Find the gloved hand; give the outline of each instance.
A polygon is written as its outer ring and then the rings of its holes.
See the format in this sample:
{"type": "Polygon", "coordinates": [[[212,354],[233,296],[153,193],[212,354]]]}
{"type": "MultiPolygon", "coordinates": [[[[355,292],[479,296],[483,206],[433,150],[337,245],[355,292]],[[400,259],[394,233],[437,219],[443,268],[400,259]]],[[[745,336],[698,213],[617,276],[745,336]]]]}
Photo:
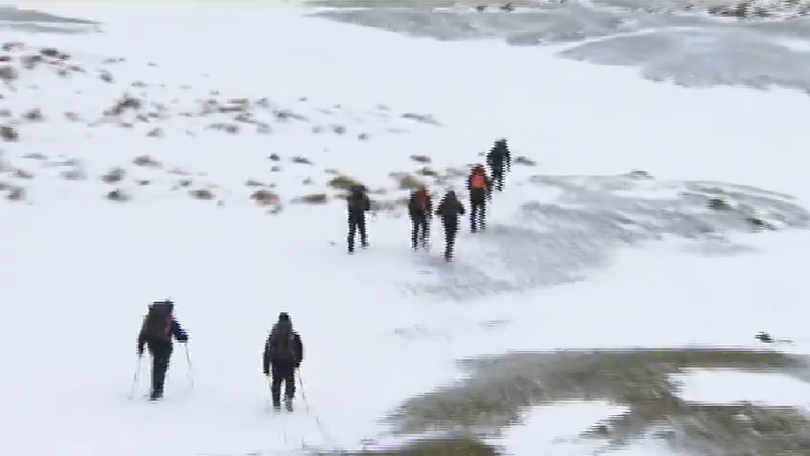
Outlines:
{"type": "Polygon", "coordinates": [[[137,351],[137,355],[140,359],[143,355],[143,348],[138,348],[137,351]]]}

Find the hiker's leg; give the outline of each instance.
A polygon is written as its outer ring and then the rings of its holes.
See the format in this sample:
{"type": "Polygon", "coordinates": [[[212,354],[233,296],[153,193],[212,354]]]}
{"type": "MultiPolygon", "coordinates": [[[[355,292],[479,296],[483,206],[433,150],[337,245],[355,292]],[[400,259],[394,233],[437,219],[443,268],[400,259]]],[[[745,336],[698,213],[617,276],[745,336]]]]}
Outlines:
{"type": "Polygon", "coordinates": [[[458,228],[457,224],[451,224],[446,227],[446,240],[445,259],[450,260],[453,256],[455,242],[458,228]]]}
{"type": "Polygon", "coordinates": [[[419,222],[418,217],[414,215],[411,219],[412,224],[411,231],[411,245],[413,249],[417,248],[419,226],[419,222]]]}
{"type": "Polygon", "coordinates": [[[348,221],[348,235],[347,237],[348,249],[351,253],[354,249],[354,242],[356,234],[357,228],[357,224],[355,215],[349,214],[348,221]]]}
{"type": "Polygon", "coordinates": [[[502,165],[493,167],[492,172],[493,180],[496,187],[498,191],[502,191],[503,187],[504,173],[503,166],[502,165]]]}
{"type": "Polygon", "coordinates": [[[479,225],[481,230],[484,230],[486,226],[486,202],[482,202],[478,210],[479,212],[479,225]]]}
{"type": "Polygon", "coordinates": [[[471,232],[476,232],[477,228],[476,220],[478,209],[478,205],[476,199],[470,198],[470,224],[471,232]]]}
{"type": "Polygon", "coordinates": [[[277,363],[273,363],[271,367],[271,391],[272,403],[274,407],[280,407],[280,396],[281,384],[283,380],[282,372],[277,363]]]}
{"type": "Polygon", "coordinates": [[[294,398],[296,390],[295,381],[295,368],[291,365],[285,373],[285,399],[291,400],[294,398]]]}
{"type": "Polygon", "coordinates": [[[421,235],[421,239],[423,246],[427,247],[429,236],[430,224],[427,215],[422,218],[421,222],[422,230],[421,235]]]}
{"type": "Polygon", "coordinates": [[[155,399],[163,397],[164,389],[165,379],[169,364],[171,353],[171,348],[168,348],[158,345],[153,350],[151,348],[153,365],[152,368],[152,385],[151,398],[155,399]]]}
{"type": "Polygon", "coordinates": [[[361,213],[358,217],[358,221],[357,221],[361,239],[361,244],[364,248],[368,246],[368,241],[366,227],[366,220],[365,213],[361,213]]]}

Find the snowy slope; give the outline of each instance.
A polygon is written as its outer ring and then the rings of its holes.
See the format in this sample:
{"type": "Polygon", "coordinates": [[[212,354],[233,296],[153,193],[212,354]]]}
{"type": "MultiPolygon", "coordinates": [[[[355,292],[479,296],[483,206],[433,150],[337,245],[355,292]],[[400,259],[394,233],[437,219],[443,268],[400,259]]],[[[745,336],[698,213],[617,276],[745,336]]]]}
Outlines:
{"type": "MultiPolygon", "coordinates": [[[[0,123],[14,128],[20,138],[2,144],[4,195],[20,197],[0,205],[4,220],[0,248],[6,331],[0,332],[3,362],[0,453],[23,455],[195,455],[280,454],[310,446],[356,449],[389,429],[379,421],[404,400],[461,377],[453,361],[466,356],[545,349],[713,344],[750,346],[756,330],[797,337],[804,331],[804,274],[810,246],[801,202],[807,201],[805,99],[791,91],[757,92],[727,88],[698,91],[641,81],[631,71],[553,59],[550,51],[483,42],[437,43],[303,17],[298,9],[74,11],[74,15],[104,22],[104,33],[61,35],[0,32],[3,42],[23,42],[4,53],[19,74],[0,89],[8,115],[0,123]],[[435,223],[431,254],[408,251],[408,222],[402,218],[400,176],[429,166],[440,178],[420,177],[438,193],[448,187],[463,189],[458,176],[497,137],[508,136],[516,153],[537,163],[515,166],[504,193],[495,196],[489,233],[461,236],[454,265],[439,261],[441,235],[435,223]],[[191,334],[189,367],[182,346],[176,346],[165,403],[154,405],[128,398],[135,361],[135,335],[147,302],[170,295],[178,304],[178,317],[191,334]],[[267,386],[260,372],[261,343],[279,311],[289,311],[307,349],[299,407],[310,412],[276,418],[267,412],[267,386]],[[345,218],[339,190],[327,185],[338,174],[360,180],[372,190],[380,209],[369,225],[371,248],[349,258],[345,253],[345,218]],[[784,232],[754,232],[738,215],[709,217],[705,204],[718,188],[741,192],[749,211],[784,232]],[[104,115],[125,93],[140,100],[140,108],[104,115]],[[20,62],[48,46],[70,56],[38,59],[29,70],[20,62]],[[638,230],[612,231],[621,216],[635,221],[638,230]],[[714,181],[745,184],[797,197],[725,186],[714,181]],[[272,193],[264,206],[251,197],[259,188],[272,193]],[[308,204],[299,198],[326,194],[326,204],[308,204]],[[126,170],[120,180],[104,179],[114,167],[126,170]],[[105,198],[116,189],[129,198],[121,202],[105,198]],[[643,169],[656,180],[625,175],[643,169]],[[580,208],[605,218],[576,217],[580,208]],[[691,215],[674,224],[666,214],[691,215]],[[427,165],[411,155],[429,156],[427,165]]],[[[504,441],[517,454],[591,454],[588,446],[550,443],[612,413],[606,408],[569,406],[521,437],[519,428],[504,441]]],[[[660,450],[642,446],[638,455],[660,450]]]]}

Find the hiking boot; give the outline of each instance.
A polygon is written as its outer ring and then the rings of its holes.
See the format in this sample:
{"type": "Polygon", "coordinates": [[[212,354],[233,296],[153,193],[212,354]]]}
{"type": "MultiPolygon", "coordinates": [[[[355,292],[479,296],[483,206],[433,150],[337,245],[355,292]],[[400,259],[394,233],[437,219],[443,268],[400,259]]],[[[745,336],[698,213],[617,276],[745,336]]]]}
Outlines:
{"type": "Polygon", "coordinates": [[[285,400],[285,408],[288,412],[292,412],[293,410],[293,402],[291,398],[289,398],[285,400]]]}

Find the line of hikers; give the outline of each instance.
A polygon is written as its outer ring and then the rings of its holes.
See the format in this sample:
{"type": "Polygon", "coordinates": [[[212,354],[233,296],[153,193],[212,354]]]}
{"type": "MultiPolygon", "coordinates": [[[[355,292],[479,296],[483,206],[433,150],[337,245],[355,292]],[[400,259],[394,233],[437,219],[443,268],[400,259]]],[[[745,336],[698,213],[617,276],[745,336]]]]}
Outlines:
{"type": "MultiPolygon", "coordinates": [[[[173,350],[173,339],[185,344],[189,341],[189,336],[174,316],[174,301],[168,300],[152,302],[144,319],[138,336],[137,349],[138,358],[142,357],[146,346],[152,356],[151,383],[150,401],[157,401],[163,397],[165,380],[173,350]]],[[[281,405],[281,387],[283,382],[284,386],[285,408],[292,412],[292,404],[295,393],[295,371],[300,367],[304,353],[301,337],[293,328],[291,317],[285,312],[281,312],[266,341],[263,353],[263,374],[269,379],[273,408],[279,410],[281,405]]]]}
{"type": "MultiPolygon", "coordinates": [[[[411,246],[415,250],[421,247],[427,250],[430,230],[430,222],[433,215],[440,215],[445,235],[445,245],[444,258],[448,261],[452,261],[459,224],[459,217],[466,214],[465,207],[459,200],[455,191],[449,190],[445,193],[434,213],[431,195],[425,186],[412,190],[408,206],[409,215],[412,223],[411,236],[411,246]]],[[[511,170],[511,156],[506,139],[502,138],[496,141],[486,156],[486,161],[490,171],[490,178],[483,164],[475,165],[467,179],[466,187],[469,193],[470,216],[470,228],[473,233],[486,228],[486,218],[487,202],[491,200],[493,187],[499,191],[503,190],[505,174],[511,170]]],[[[347,198],[348,212],[348,252],[353,253],[355,249],[355,238],[359,232],[362,248],[368,248],[365,214],[372,208],[364,186],[353,186],[347,198]]]]}

